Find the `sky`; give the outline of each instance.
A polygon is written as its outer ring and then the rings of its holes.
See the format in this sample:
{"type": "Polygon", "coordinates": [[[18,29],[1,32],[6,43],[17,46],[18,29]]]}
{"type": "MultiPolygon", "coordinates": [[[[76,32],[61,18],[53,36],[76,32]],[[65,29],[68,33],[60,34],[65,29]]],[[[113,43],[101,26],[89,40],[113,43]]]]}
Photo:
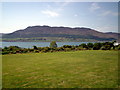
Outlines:
{"type": "Polygon", "coordinates": [[[56,26],[73,27],[71,28],[78,27],[84,27],[89,28],[102,32],[118,32],[118,14],[119,16],[118,9],[118,2],[2,2],[1,4],[0,2],[2,16],[1,21],[0,33],[10,33],[15,31],[18,30],[27,28],[28,26],[32,26],[41,25],[39,26],[45,25],[52,26],[56,26]]]}

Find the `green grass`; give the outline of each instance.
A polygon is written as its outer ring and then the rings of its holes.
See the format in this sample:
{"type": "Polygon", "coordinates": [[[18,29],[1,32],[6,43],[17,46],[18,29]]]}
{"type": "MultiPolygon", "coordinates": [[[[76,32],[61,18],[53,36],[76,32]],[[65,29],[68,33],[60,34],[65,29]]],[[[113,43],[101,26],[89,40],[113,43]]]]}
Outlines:
{"type": "Polygon", "coordinates": [[[118,51],[104,51],[98,50],[96,51],[90,50],[86,51],[64,52],[44,53],[37,53],[19,54],[7,55],[3,55],[2,60],[3,65],[2,69],[3,71],[2,84],[3,88],[117,88],[118,84],[117,79],[118,81],[118,71],[117,73],[118,67],[118,51]]]}
{"type": "Polygon", "coordinates": [[[2,55],[0,55],[0,90],[2,87],[2,55]]]}

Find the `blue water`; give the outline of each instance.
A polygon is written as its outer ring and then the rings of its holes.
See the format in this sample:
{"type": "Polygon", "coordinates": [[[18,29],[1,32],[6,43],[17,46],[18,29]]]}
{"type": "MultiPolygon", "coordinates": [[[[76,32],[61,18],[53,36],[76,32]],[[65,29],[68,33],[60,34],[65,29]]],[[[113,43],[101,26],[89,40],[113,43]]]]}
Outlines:
{"type": "MultiPolygon", "coordinates": [[[[7,46],[18,46],[22,48],[32,48],[33,46],[42,47],[49,47],[50,43],[51,42],[1,42],[0,45],[1,48],[4,48],[5,46],[9,47],[7,46]]],[[[60,47],[64,45],[79,45],[83,43],[89,43],[87,42],[56,42],[59,48],[60,47]]]]}

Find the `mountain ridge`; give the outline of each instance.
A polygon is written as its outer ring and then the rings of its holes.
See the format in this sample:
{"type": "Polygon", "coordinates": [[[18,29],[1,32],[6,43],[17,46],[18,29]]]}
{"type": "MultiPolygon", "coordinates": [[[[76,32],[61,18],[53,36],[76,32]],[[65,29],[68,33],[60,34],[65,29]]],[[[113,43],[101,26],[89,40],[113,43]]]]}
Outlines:
{"type": "Polygon", "coordinates": [[[3,36],[1,37],[6,38],[26,38],[41,37],[60,37],[69,38],[80,39],[78,38],[87,39],[92,39],[96,40],[101,41],[105,40],[106,41],[118,40],[118,36],[120,36],[120,33],[106,32],[107,33],[100,32],[90,28],[80,27],[70,28],[72,27],[61,27],[63,26],[58,27],[54,26],[54,27],[43,25],[45,26],[30,26],[24,29],[18,30],[8,34],[3,34],[3,36]]]}

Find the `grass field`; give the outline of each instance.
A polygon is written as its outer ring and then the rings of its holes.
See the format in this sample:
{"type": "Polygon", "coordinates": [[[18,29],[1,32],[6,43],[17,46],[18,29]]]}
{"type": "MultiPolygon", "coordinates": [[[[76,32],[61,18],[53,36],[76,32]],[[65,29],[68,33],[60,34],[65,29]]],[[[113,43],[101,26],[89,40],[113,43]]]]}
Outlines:
{"type": "Polygon", "coordinates": [[[2,87],[2,55],[0,55],[0,90],[2,87]]]}
{"type": "Polygon", "coordinates": [[[44,53],[33,53],[23,54],[3,55],[2,58],[2,66],[3,64],[2,70],[3,68],[2,84],[3,88],[117,88],[118,80],[118,51],[104,51],[98,50],[96,51],[90,50],[86,51],[78,51],[64,52],[44,53]]]}

